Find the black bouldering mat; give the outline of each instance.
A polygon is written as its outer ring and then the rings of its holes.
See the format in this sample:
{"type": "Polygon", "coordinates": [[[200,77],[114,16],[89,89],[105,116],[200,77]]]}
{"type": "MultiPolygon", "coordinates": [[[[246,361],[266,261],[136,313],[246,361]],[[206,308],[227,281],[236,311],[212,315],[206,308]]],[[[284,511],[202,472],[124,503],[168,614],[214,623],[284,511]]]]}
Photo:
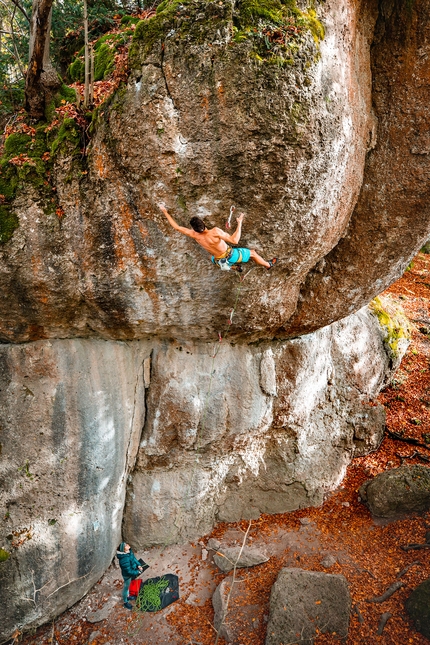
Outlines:
{"type": "Polygon", "coordinates": [[[178,576],[171,574],[166,574],[162,576],[149,579],[143,582],[140,588],[136,601],[136,609],[145,612],[153,612],[161,610],[165,608],[175,601],[179,599],[179,583],[178,576]]]}

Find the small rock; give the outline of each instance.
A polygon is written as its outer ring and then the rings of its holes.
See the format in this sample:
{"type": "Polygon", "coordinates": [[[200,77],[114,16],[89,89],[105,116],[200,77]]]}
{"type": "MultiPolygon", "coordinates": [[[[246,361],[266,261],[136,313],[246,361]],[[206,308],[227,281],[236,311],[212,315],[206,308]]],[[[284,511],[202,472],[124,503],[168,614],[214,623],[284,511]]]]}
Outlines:
{"type": "Polygon", "coordinates": [[[321,561],[321,565],[325,568],[329,568],[333,566],[337,561],[335,557],[333,555],[329,554],[321,561]]]}
{"type": "Polygon", "coordinates": [[[92,645],[92,641],[94,641],[97,637],[101,635],[101,632],[97,631],[95,631],[91,633],[88,639],[88,644],[91,645],[92,645]]]}
{"type": "Polygon", "coordinates": [[[206,549],[217,551],[220,548],[221,544],[221,542],[214,538],[210,538],[207,543],[206,549]]]}
{"type": "Polygon", "coordinates": [[[202,548],[201,555],[202,557],[202,561],[206,561],[208,556],[208,551],[204,548],[202,548]]]}
{"type": "Polygon", "coordinates": [[[342,504],[342,506],[347,508],[350,507],[350,503],[348,502],[342,502],[341,506],[342,504]]]}
{"type": "Polygon", "coordinates": [[[220,547],[214,555],[214,562],[221,570],[226,573],[230,571],[234,568],[235,562],[237,568],[242,568],[255,566],[262,563],[267,562],[269,558],[265,552],[259,550],[255,547],[244,547],[239,559],[238,559],[241,548],[241,546],[234,546],[232,547],[220,547]]]}
{"type": "Polygon", "coordinates": [[[107,619],[109,616],[113,608],[117,603],[118,598],[114,597],[107,601],[107,602],[102,608],[91,613],[87,614],[86,619],[89,623],[97,623],[107,619]]]}
{"type": "Polygon", "coordinates": [[[231,578],[227,577],[221,582],[216,589],[212,597],[212,602],[214,610],[214,627],[219,633],[220,637],[224,638],[228,643],[231,642],[233,636],[232,631],[227,622],[223,623],[225,619],[226,615],[227,599],[231,583],[231,578]]]}
{"type": "Polygon", "coordinates": [[[305,518],[300,518],[299,521],[301,525],[306,526],[310,524],[311,524],[311,519],[307,517],[303,517],[305,518]]]}
{"type": "Polygon", "coordinates": [[[361,499],[367,504],[373,516],[384,518],[393,518],[412,513],[422,513],[430,508],[430,468],[418,465],[404,466],[386,471],[376,476],[371,480],[367,481],[360,487],[359,492],[361,499]]]}

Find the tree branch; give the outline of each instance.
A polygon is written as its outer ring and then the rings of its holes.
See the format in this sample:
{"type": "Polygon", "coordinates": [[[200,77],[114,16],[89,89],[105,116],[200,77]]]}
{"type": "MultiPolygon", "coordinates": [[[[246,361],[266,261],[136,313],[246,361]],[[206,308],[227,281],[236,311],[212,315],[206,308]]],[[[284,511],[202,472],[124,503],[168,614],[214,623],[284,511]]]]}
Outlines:
{"type": "Polygon", "coordinates": [[[371,603],[383,603],[389,598],[399,589],[404,586],[404,583],[398,580],[392,584],[381,596],[372,598],[370,599],[366,599],[366,602],[371,603]]]}
{"type": "Polygon", "coordinates": [[[15,7],[16,8],[20,11],[29,23],[30,23],[30,18],[25,9],[18,0],[11,0],[15,7]]]}
{"type": "Polygon", "coordinates": [[[15,19],[16,6],[15,6],[13,11],[12,18],[10,23],[10,27],[12,32],[12,41],[15,53],[17,64],[23,78],[25,79],[25,75],[21,62],[19,55],[19,53],[16,45],[15,36],[13,25],[14,17],[15,19]]]}

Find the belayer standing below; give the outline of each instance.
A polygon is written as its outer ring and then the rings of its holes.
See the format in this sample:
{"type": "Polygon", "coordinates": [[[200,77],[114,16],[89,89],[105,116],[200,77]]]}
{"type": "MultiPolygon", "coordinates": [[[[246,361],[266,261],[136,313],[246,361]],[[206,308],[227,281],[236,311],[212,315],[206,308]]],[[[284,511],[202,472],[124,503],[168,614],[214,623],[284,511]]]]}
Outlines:
{"type": "Polygon", "coordinates": [[[132,609],[132,605],[128,601],[128,594],[131,581],[139,576],[144,570],[139,561],[135,556],[129,544],[122,542],[119,546],[116,554],[118,558],[124,582],[122,594],[124,605],[127,609],[132,609]]]}
{"type": "Polygon", "coordinates": [[[238,264],[248,262],[250,258],[259,265],[263,266],[270,270],[276,263],[278,258],[273,258],[268,261],[264,260],[255,250],[246,248],[232,248],[227,244],[238,245],[240,238],[243,218],[245,214],[241,213],[237,219],[237,230],[232,234],[225,233],[222,229],[215,227],[211,229],[207,229],[203,221],[197,217],[193,217],[190,221],[191,229],[178,225],[176,221],[171,216],[163,204],[159,204],[160,209],[174,229],[192,238],[207,251],[212,254],[212,261],[222,268],[224,267],[229,269],[238,264]]]}

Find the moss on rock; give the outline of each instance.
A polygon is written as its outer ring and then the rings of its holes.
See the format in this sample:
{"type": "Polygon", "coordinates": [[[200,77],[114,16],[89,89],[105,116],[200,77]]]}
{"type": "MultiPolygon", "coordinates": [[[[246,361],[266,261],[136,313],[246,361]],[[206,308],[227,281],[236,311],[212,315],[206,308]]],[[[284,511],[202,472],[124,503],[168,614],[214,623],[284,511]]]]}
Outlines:
{"type": "MultiPolygon", "coordinates": [[[[118,47],[125,44],[131,35],[134,33],[130,28],[122,32],[114,34],[110,33],[104,35],[97,40],[94,45],[94,81],[100,81],[107,77],[114,71],[115,63],[115,57],[118,51],[118,47]]],[[[83,82],[85,73],[84,54],[83,46],[76,56],[75,60],[69,65],[68,74],[73,82],[83,82]]]]}
{"type": "Polygon", "coordinates": [[[12,237],[14,232],[19,225],[19,221],[18,217],[9,207],[0,205],[0,245],[7,243],[12,237]]]}
{"type": "MultiPolygon", "coordinates": [[[[45,212],[49,214],[56,210],[56,195],[49,180],[50,171],[55,157],[62,151],[73,154],[80,152],[80,132],[77,124],[73,118],[65,118],[59,127],[55,128],[48,127],[48,123],[40,124],[33,131],[31,135],[26,132],[19,131],[11,134],[6,138],[0,162],[0,245],[6,244],[12,237],[19,224],[19,219],[13,208],[13,203],[19,191],[30,184],[35,188],[42,202],[45,212]]],[[[68,98],[75,97],[74,91],[64,86],[53,101],[53,110],[68,98]]]]}
{"type": "Polygon", "coordinates": [[[370,310],[378,319],[380,325],[385,335],[384,342],[389,354],[394,362],[403,351],[405,343],[408,343],[411,335],[411,331],[409,322],[404,313],[399,306],[394,304],[390,299],[381,296],[373,299],[369,305],[370,310]]]}
{"type": "Polygon", "coordinates": [[[8,560],[10,556],[10,553],[4,549],[2,548],[0,548],[0,563],[2,563],[8,560]]]}
{"type": "Polygon", "coordinates": [[[294,0],[241,0],[230,15],[231,6],[207,1],[195,0],[164,0],[157,8],[156,15],[149,19],[138,22],[129,55],[131,66],[137,67],[147,56],[158,42],[160,47],[166,35],[171,31],[181,38],[187,36],[194,44],[203,42],[213,28],[214,24],[223,20],[230,25],[233,44],[249,40],[253,45],[251,56],[262,61],[275,62],[281,66],[294,63],[294,54],[303,47],[306,32],[311,33],[317,49],[320,41],[324,38],[324,28],[314,8],[310,6],[305,10],[300,10],[294,0]],[[203,23],[200,17],[204,15],[203,23]]]}
{"type": "Polygon", "coordinates": [[[52,142],[50,151],[52,156],[55,156],[65,143],[71,144],[72,148],[78,148],[80,141],[80,134],[76,122],[71,118],[65,118],[62,123],[55,138],[52,142]]]}

